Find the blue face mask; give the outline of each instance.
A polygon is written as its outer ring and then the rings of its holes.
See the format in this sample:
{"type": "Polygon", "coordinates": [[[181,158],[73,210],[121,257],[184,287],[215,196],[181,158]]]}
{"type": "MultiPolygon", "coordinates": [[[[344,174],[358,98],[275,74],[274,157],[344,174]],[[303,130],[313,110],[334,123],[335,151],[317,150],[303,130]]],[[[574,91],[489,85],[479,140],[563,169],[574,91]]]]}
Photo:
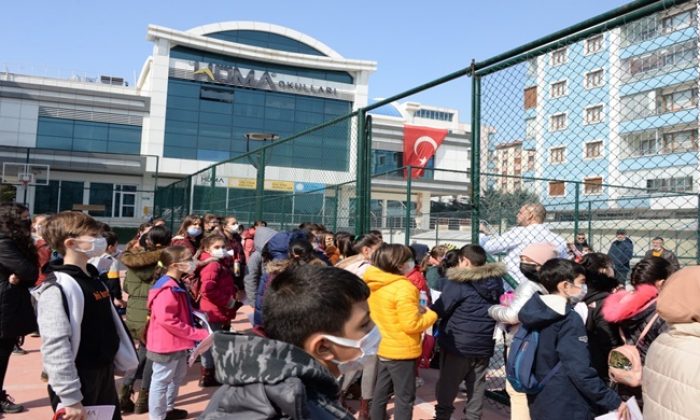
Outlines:
{"type": "Polygon", "coordinates": [[[197,237],[201,235],[202,231],[202,229],[196,226],[191,226],[187,228],[187,232],[189,236],[193,237],[197,237]]]}

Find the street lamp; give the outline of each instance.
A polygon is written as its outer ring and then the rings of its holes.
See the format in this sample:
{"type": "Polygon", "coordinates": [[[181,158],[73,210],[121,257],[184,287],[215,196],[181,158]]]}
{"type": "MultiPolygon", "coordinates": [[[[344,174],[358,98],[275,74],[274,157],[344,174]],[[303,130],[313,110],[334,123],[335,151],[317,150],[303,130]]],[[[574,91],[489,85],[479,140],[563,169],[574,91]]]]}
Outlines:
{"type": "Polygon", "coordinates": [[[246,143],[246,154],[251,164],[256,170],[256,202],[255,211],[257,220],[263,220],[263,201],[266,158],[266,150],[263,148],[259,153],[257,162],[253,161],[250,156],[250,141],[274,141],[279,139],[279,135],[273,133],[255,132],[245,133],[246,143]]]}

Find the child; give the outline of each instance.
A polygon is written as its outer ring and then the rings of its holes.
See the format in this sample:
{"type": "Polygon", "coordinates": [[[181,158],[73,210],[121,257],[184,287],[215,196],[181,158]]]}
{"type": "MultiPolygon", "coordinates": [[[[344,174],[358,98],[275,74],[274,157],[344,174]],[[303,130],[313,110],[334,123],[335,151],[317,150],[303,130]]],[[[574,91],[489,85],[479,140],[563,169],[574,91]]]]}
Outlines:
{"type": "Polygon", "coordinates": [[[432,307],[441,319],[438,338],[441,350],[440,374],[436,387],[436,419],[450,419],[454,408],[453,403],[458,392],[459,384],[464,381],[467,389],[468,399],[465,409],[468,419],[481,419],[484,394],[486,389],[485,375],[494,352],[493,333],[496,321],[488,316],[489,307],[499,302],[499,297],[504,293],[503,277],[507,272],[505,265],[500,263],[486,264],[486,253],[482,247],[477,245],[466,245],[458,251],[458,256],[448,268],[447,275],[448,279],[437,302],[432,307]]]}
{"type": "MultiPolygon", "coordinates": [[[[226,263],[226,253],[224,237],[215,233],[204,238],[201,242],[201,252],[199,257],[200,261],[213,260],[200,269],[199,276],[201,284],[199,294],[199,307],[201,311],[207,314],[209,325],[213,331],[229,329],[231,320],[235,317],[237,306],[235,297],[236,291],[232,274],[226,263]]],[[[215,380],[215,368],[211,353],[207,351],[202,356],[202,363],[199,382],[199,386],[204,387],[217,386],[221,385],[215,380]]]]}
{"type": "Polygon", "coordinates": [[[533,372],[537,380],[541,381],[556,368],[555,372],[539,393],[527,395],[531,418],[540,420],[581,419],[593,418],[593,412],[597,409],[608,411],[617,410],[621,418],[626,418],[628,410],[626,405],[614,391],[608,388],[591,365],[590,357],[587,346],[587,333],[582,318],[573,310],[570,301],[582,298],[586,291],[585,277],[576,273],[573,262],[562,259],[552,259],[543,264],[539,272],[538,281],[550,294],[544,295],[535,294],[522,308],[519,313],[519,318],[523,327],[533,330],[539,331],[539,344],[536,352],[533,372]]]}
{"type": "Polygon", "coordinates": [[[386,407],[393,387],[395,398],[395,419],[400,420],[412,418],[413,405],[415,398],[415,367],[418,359],[422,352],[421,339],[422,333],[436,322],[437,317],[436,313],[419,305],[419,291],[405,276],[412,270],[415,263],[411,251],[407,246],[396,244],[383,244],[372,254],[372,265],[365,270],[364,279],[372,292],[369,299],[370,310],[383,338],[380,344],[378,354],[379,358],[378,370],[370,416],[374,419],[381,419],[386,417],[386,407]]]}
{"type": "Polygon", "coordinates": [[[146,327],[146,339],[147,357],[153,361],[153,370],[149,395],[149,420],[182,419],[187,418],[187,411],[173,408],[179,387],[187,372],[187,351],[194,347],[195,342],[203,340],[209,335],[208,331],[193,327],[192,308],[187,290],[181,279],[184,275],[193,273],[196,266],[191,252],[185,246],[170,246],[160,254],[159,265],[165,274],[159,278],[149,292],[148,307],[151,315],[146,327]]]}
{"type": "Polygon", "coordinates": [[[214,396],[200,419],[206,420],[264,418],[353,419],[339,404],[337,377],[361,369],[367,359],[376,353],[380,336],[370,317],[367,301],[370,293],[369,288],[355,275],[339,268],[306,265],[280,273],[267,289],[264,300],[264,328],[269,338],[219,333],[215,335],[213,348],[218,378],[224,384],[214,396]]]}
{"type": "MultiPolygon", "coordinates": [[[[93,266],[88,264],[88,259],[103,254],[106,248],[106,240],[101,236],[102,224],[82,212],[62,212],[50,218],[47,223],[44,235],[49,245],[64,256],[63,265],[49,265],[48,270],[49,274],[38,292],[38,321],[42,337],[41,351],[44,368],[48,376],[50,401],[55,411],[59,403],[65,410],[65,418],[83,418],[84,406],[103,405],[118,406],[114,377],[115,369],[129,371],[136,369],[138,360],[133,344],[110,300],[109,291],[99,279],[99,274],[93,266]]],[[[120,411],[116,408],[112,419],[121,419],[120,411]]]]}
{"type": "Polygon", "coordinates": [[[117,309],[118,313],[123,314],[126,306],[122,296],[122,290],[119,275],[118,244],[118,237],[116,233],[110,230],[106,230],[102,234],[107,243],[107,247],[102,255],[92,258],[87,262],[96,268],[102,281],[107,285],[112,299],[117,309]]]}

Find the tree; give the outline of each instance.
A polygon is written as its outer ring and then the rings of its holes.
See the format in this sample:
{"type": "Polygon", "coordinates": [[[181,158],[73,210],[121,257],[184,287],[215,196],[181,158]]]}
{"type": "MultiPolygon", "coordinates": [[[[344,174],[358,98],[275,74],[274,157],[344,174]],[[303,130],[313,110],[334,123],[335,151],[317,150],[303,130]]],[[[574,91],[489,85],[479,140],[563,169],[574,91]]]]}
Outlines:
{"type": "Polygon", "coordinates": [[[489,186],[480,197],[480,219],[494,225],[500,225],[502,220],[505,219],[508,225],[512,225],[516,224],[516,216],[520,208],[524,203],[539,203],[539,198],[534,192],[521,189],[511,192],[504,192],[493,187],[489,186]]]}

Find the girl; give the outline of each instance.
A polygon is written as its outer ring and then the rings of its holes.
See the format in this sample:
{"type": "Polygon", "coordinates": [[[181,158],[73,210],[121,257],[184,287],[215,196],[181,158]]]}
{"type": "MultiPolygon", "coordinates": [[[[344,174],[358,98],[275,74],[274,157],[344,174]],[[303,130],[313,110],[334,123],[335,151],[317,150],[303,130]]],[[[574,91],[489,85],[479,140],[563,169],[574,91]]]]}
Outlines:
{"type": "Polygon", "coordinates": [[[396,420],[411,419],[415,394],[415,367],[418,359],[422,352],[421,336],[424,331],[434,324],[437,319],[436,313],[419,305],[419,290],[405,277],[413,268],[413,255],[407,246],[395,244],[383,244],[373,253],[371,264],[365,271],[364,278],[371,291],[369,302],[372,317],[383,336],[377,354],[379,358],[377,379],[369,418],[383,419],[386,415],[386,407],[393,388],[395,398],[395,408],[394,415],[396,420]]]}
{"type": "Polygon", "coordinates": [[[243,279],[245,271],[245,265],[246,261],[240,233],[240,226],[235,216],[227,216],[224,220],[224,225],[222,226],[222,230],[225,240],[225,246],[227,253],[230,257],[230,268],[233,274],[233,275],[237,289],[243,290],[243,279]]]}
{"type": "Polygon", "coordinates": [[[194,255],[199,247],[200,238],[202,233],[202,219],[196,215],[188,215],[183,220],[179,229],[176,234],[172,239],[172,245],[177,246],[183,246],[189,250],[192,255],[194,255]]]}
{"type": "Polygon", "coordinates": [[[421,269],[425,274],[425,278],[429,288],[432,301],[436,301],[440,296],[444,284],[447,280],[444,268],[441,268],[441,263],[450,249],[447,245],[437,245],[425,256],[421,264],[421,269]]]}
{"type": "Polygon", "coordinates": [[[148,306],[150,317],[146,329],[146,337],[147,357],[153,361],[153,371],[149,395],[149,419],[154,420],[173,419],[185,419],[188,413],[184,410],[175,409],[174,405],[178,390],[187,372],[187,350],[194,348],[195,342],[204,340],[209,334],[206,330],[193,327],[192,308],[187,290],[181,280],[182,276],[194,272],[196,266],[191,253],[187,248],[180,246],[170,246],[163,251],[159,260],[160,271],[166,271],[149,291],[148,306]]]}
{"type": "MultiPolygon", "coordinates": [[[[199,261],[211,261],[200,269],[199,309],[207,314],[209,325],[213,331],[228,330],[232,319],[235,318],[236,306],[236,288],[234,284],[234,280],[227,261],[224,237],[217,234],[206,236],[201,242],[201,251],[199,261]]],[[[207,351],[202,356],[202,365],[199,386],[204,387],[221,385],[215,380],[215,368],[211,351],[207,351]]]]}

